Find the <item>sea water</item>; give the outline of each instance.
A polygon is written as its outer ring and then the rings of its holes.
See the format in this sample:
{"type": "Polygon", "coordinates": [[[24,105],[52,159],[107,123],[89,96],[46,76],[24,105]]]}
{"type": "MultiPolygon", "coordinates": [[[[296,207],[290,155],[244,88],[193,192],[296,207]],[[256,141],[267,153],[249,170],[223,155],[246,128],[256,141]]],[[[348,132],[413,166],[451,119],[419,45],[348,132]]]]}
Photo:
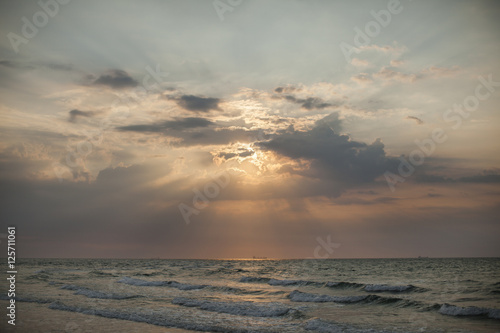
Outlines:
{"type": "MultiPolygon", "coordinates": [[[[16,291],[17,316],[15,328],[7,323],[8,318],[4,313],[0,331],[33,332],[139,332],[143,331],[160,332],[383,332],[500,332],[500,258],[419,258],[413,259],[242,260],[205,260],[23,259],[17,264],[16,291]]],[[[0,301],[5,313],[9,300],[5,292],[0,301]]]]}

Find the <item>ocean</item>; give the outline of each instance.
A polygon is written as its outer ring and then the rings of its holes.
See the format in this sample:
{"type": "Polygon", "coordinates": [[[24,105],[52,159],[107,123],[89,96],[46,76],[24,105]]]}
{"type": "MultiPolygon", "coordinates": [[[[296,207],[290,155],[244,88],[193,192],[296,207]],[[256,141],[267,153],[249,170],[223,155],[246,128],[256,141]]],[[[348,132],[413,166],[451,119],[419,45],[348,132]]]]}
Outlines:
{"type": "MultiPolygon", "coordinates": [[[[16,291],[16,326],[9,325],[4,313],[0,329],[4,332],[308,332],[500,332],[500,258],[417,258],[411,259],[237,260],[86,259],[22,259],[17,262],[16,291]]],[[[9,299],[3,291],[0,301],[5,314],[9,299]]]]}

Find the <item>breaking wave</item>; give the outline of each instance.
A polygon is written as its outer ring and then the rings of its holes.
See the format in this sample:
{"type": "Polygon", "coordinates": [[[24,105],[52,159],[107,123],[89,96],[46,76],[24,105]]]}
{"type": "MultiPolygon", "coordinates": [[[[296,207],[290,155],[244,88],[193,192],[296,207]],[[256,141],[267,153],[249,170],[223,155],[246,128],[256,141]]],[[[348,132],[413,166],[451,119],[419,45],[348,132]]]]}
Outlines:
{"type": "Polygon", "coordinates": [[[110,293],[112,294],[105,293],[98,291],[93,290],[83,287],[81,287],[73,285],[63,285],[60,289],[66,290],[70,290],[75,291],[74,295],[81,295],[85,296],[89,298],[108,299],[115,299],[119,300],[122,299],[126,299],[139,297],[141,297],[136,295],[116,294],[110,293]]]}
{"type": "Polygon", "coordinates": [[[149,281],[138,279],[128,277],[124,277],[116,282],[137,286],[163,286],[176,288],[180,290],[191,290],[202,289],[209,286],[207,285],[196,285],[180,283],[175,281],[149,281]]]}
{"type": "Polygon", "coordinates": [[[365,300],[369,297],[368,295],[356,296],[337,296],[321,295],[301,292],[297,290],[295,290],[289,294],[290,300],[294,302],[324,302],[347,303],[354,303],[359,302],[365,300]]]}
{"type": "Polygon", "coordinates": [[[242,302],[218,302],[177,297],[171,302],[174,304],[189,307],[197,307],[203,310],[222,313],[244,316],[263,317],[276,317],[288,314],[292,309],[280,303],[270,303],[272,302],[264,303],[242,302]]]}
{"type": "Polygon", "coordinates": [[[366,285],[363,289],[366,291],[373,292],[404,292],[412,290],[414,290],[416,287],[412,285],[397,285],[391,286],[393,285],[379,284],[368,284],[370,285],[366,285]]]}
{"type": "Polygon", "coordinates": [[[444,304],[439,308],[439,313],[450,316],[485,316],[492,319],[500,319],[500,309],[487,308],[473,307],[475,306],[465,307],[461,307],[448,304],[444,304]]]}

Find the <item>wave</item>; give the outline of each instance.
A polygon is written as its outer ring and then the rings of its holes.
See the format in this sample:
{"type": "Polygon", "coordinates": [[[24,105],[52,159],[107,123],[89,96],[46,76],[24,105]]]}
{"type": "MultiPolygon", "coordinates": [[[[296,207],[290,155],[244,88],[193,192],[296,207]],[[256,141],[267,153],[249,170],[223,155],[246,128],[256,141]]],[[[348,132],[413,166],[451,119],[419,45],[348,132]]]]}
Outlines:
{"type": "Polygon", "coordinates": [[[136,276],[148,276],[148,277],[150,276],[165,275],[164,272],[159,271],[155,271],[155,272],[148,273],[140,272],[133,275],[136,276]]]}
{"type": "Polygon", "coordinates": [[[71,269],[53,268],[46,268],[44,269],[37,270],[33,273],[36,274],[49,274],[63,272],[78,272],[82,270],[78,269],[71,269]]]}
{"type": "Polygon", "coordinates": [[[443,304],[439,310],[439,314],[440,313],[444,315],[455,316],[485,316],[492,319],[500,319],[500,309],[487,308],[473,307],[475,306],[465,307],[461,307],[448,304],[443,304]]]}
{"type": "Polygon", "coordinates": [[[404,292],[414,290],[416,289],[416,287],[412,285],[392,285],[394,286],[383,284],[368,284],[370,285],[365,285],[363,289],[366,291],[373,292],[404,292]]]}
{"type": "Polygon", "coordinates": [[[285,315],[294,310],[280,303],[260,303],[256,304],[251,302],[219,302],[200,300],[178,297],[171,302],[174,304],[189,307],[196,307],[203,310],[221,313],[225,313],[234,315],[258,317],[277,317],[285,315]]]}
{"type": "Polygon", "coordinates": [[[116,282],[123,283],[136,286],[164,286],[176,288],[180,290],[193,290],[202,289],[209,286],[207,285],[196,285],[180,283],[175,281],[149,281],[138,279],[128,277],[124,277],[116,282]]]}
{"type": "Polygon", "coordinates": [[[239,282],[243,282],[245,283],[252,282],[267,283],[271,280],[268,278],[256,277],[244,276],[240,278],[239,282]]]}
{"type": "Polygon", "coordinates": [[[258,283],[266,283],[272,286],[287,286],[308,285],[314,285],[321,286],[325,284],[323,283],[318,282],[303,280],[283,280],[272,278],[254,277],[248,276],[244,276],[240,278],[239,282],[249,283],[253,282],[258,283]]]}
{"type": "Polygon", "coordinates": [[[326,287],[334,289],[349,289],[347,288],[357,289],[361,288],[369,292],[397,292],[420,291],[424,291],[424,289],[416,287],[412,285],[398,285],[376,284],[364,284],[352,282],[347,282],[343,281],[339,282],[319,282],[304,280],[283,280],[271,278],[245,276],[240,278],[239,282],[248,282],[267,283],[272,286],[303,286],[307,285],[309,286],[326,287]]]}
{"type": "Polygon", "coordinates": [[[116,275],[109,273],[103,272],[99,270],[93,270],[89,272],[88,275],[93,276],[95,276],[100,277],[98,276],[107,277],[116,277],[116,275]]]}
{"type": "Polygon", "coordinates": [[[288,296],[292,302],[324,302],[347,303],[354,303],[362,301],[368,298],[368,295],[356,296],[337,296],[321,295],[301,292],[297,290],[292,291],[288,296]]]}
{"type": "Polygon", "coordinates": [[[305,330],[312,330],[320,332],[329,333],[384,333],[381,331],[377,331],[373,329],[363,329],[348,325],[344,324],[336,323],[323,320],[316,318],[308,321],[305,326],[305,330]]]}
{"type": "MultiPolygon", "coordinates": [[[[13,299],[17,302],[23,302],[34,303],[43,304],[52,303],[53,301],[54,300],[43,299],[27,297],[14,297],[13,299]]],[[[0,300],[5,300],[10,301],[10,299],[12,299],[5,294],[4,295],[0,295],[0,300]]]]}
{"type": "Polygon", "coordinates": [[[429,311],[436,308],[432,306],[429,306],[420,302],[394,297],[387,297],[375,295],[362,295],[340,296],[333,296],[321,294],[306,293],[295,290],[289,294],[288,298],[294,302],[308,302],[321,303],[330,302],[347,304],[352,303],[361,303],[377,305],[391,305],[397,307],[413,307],[429,311]]]}
{"type": "Polygon", "coordinates": [[[116,294],[110,294],[97,291],[86,288],[73,285],[63,285],[60,289],[66,290],[70,290],[75,291],[74,295],[81,295],[85,296],[89,298],[106,299],[115,299],[119,300],[124,299],[134,298],[141,297],[136,295],[116,294]]]}
{"type": "MultiPolygon", "coordinates": [[[[262,290],[250,290],[246,289],[238,288],[223,286],[208,286],[207,289],[210,290],[218,292],[225,293],[238,294],[236,295],[243,294],[266,294],[269,293],[262,290]]],[[[282,293],[286,293],[284,292],[279,292],[282,293]]]]}
{"type": "MultiPolygon", "coordinates": [[[[118,319],[131,321],[166,327],[170,327],[188,330],[207,332],[237,333],[250,332],[269,332],[286,331],[286,327],[281,330],[279,326],[284,324],[277,322],[272,322],[273,318],[269,318],[265,321],[272,321],[265,323],[258,321],[247,321],[243,322],[239,319],[226,317],[218,318],[212,316],[209,318],[205,318],[197,313],[188,313],[184,312],[180,313],[171,310],[167,311],[155,310],[123,310],[119,311],[110,309],[84,308],[74,306],[70,306],[60,302],[54,302],[49,305],[49,309],[56,310],[66,311],[98,316],[106,318],[118,319]]],[[[221,314],[218,316],[226,316],[226,314],[221,314]]]]}
{"type": "Polygon", "coordinates": [[[308,281],[300,280],[284,280],[274,279],[270,279],[268,282],[269,285],[276,286],[281,286],[302,285],[317,284],[317,282],[308,281]]]}
{"type": "Polygon", "coordinates": [[[349,282],[328,282],[324,285],[327,287],[332,288],[339,288],[343,289],[352,288],[360,288],[364,286],[364,284],[349,282]]]}
{"type": "Polygon", "coordinates": [[[35,280],[46,281],[51,278],[50,277],[48,274],[42,273],[38,273],[36,274],[30,275],[26,277],[26,280],[35,280]]]}

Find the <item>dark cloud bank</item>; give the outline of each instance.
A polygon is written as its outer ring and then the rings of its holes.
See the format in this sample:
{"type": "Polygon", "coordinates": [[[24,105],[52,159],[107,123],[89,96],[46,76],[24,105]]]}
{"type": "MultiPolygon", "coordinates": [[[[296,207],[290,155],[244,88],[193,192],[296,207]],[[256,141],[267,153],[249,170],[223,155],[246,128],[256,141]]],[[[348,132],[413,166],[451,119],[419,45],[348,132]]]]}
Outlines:
{"type": "Polygon", "coordinates": [[[95,85],[102,85],[117,89],[136,87],[139,83],[134,79],[126,72],[122,70],[118,70],[114,69],[116,70],[111,70],[106,73],[99,76],[92,84],[95,85]]]}
{"type": "Polygon", "coordinates": [[[336,133],[340,126],[340,121],[335,113],[318,121],[312,129],[307,131],[297,131],[292,128],[269,141],[257,144],[262,148],[273,151],[281,155],[294,159],[306,159],[312,161],[311,170],[306,174],[311,177],[320,178],[325,177],[334,179],[344,183],[361,183],[370,182],[388,170],[394,170],[399,162],[397,159],[387,156],[384,150],[384,145],[379,138],[371,144],[351,140],[349,136],[336,133]]]}
{"type": "Polygon", "coordinates": [[[171,100],[175,100],[178,105],[184,109],[189,111],[196,112],[200,112],[205,113],[211,111],[211,110],[220,111],[219,104],[221,100],[217,98],[196,96],[194,95],[183,95],[179,97],[167,96],[167,98],[171,100]]]}

